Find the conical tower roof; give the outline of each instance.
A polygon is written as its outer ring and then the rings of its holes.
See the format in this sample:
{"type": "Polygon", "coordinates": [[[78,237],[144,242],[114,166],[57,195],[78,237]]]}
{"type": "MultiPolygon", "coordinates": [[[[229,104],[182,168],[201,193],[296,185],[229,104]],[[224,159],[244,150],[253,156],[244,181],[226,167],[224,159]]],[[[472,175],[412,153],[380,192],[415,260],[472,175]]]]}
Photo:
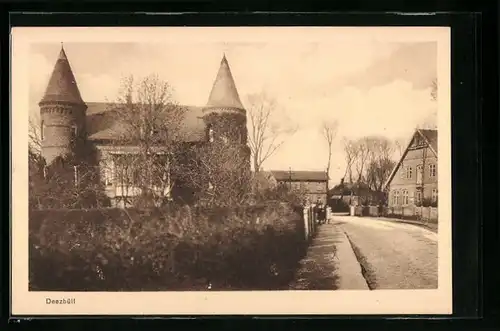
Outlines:
{"type": "Polygon", "coordinates": [[[206,107],[209,108],[235,108],[243,110],[244,108],[241,102],[229,65],[225,55],[224,55],[221,61],[220,67],[213,85],[206,107]]]}
{"type": "Polygon", "coordinates": [[[80,104],[84,104],[73,73],[63,47],[62,47],[48,83],[45,93],[40,103],[53,102],[64,102],[80,104]]]}

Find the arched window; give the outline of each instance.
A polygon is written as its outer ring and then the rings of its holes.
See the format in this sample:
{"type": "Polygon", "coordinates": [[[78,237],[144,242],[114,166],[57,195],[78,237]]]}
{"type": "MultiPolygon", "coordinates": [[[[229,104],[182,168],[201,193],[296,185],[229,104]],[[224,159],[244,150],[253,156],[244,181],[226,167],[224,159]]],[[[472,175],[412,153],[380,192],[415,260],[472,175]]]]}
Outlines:
{"type": "Polygon", "coordinates": [[[214,142],[215,137],[214,132],[214,131],[211,125],[208,128],[208,136],[209,142],[214,142]]]}
{"type": "Polygon", "coordinates": [[[398,205],[399,203],[399,190],[398,192],[397,190],[393,192],[392,200],[392,204],[394,205],[398,205]]]}
{"type": "Polygon", "coordinates": [[[73,140],[77,138],[78,134],[78,129],[76,125],[72,125],[71,130],[72,138],[73,140]]]}
{"type": "Polygon", "coordinates": [[[402,203],[404,205],[408,205],[409,201],[408,191],[407,190],[403,190],[402,195],[403,200],[402,203]]]}
{"type": "Polygon", "coordinates": [[[41,140],[44,140],[45,126],[45,124],[43,120],[41,122],[40,132],[40,136],[41,140]]]}

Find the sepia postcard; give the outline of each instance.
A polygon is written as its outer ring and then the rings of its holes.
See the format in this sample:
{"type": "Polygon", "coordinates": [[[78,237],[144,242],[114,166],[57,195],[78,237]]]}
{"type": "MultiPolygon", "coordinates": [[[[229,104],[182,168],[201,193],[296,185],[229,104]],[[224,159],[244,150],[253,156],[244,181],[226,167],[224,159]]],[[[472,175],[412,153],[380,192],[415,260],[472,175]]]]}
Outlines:
{"type": "Polygon", "coordinates": [[[11,48],[12,138],[11,296],[12,315],[193,315],[452,314],[452,262],[450,74],[450,28],[440,27],[127,27],[121,28],[13,27],[11,48]]]}

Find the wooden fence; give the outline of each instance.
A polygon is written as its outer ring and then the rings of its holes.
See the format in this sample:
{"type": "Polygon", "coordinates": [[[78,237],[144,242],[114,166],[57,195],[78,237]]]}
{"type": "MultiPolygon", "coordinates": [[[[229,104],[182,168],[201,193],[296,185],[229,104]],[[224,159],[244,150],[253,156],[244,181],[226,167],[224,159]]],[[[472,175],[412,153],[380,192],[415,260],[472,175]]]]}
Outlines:
{"type": "Polygon", "coordinates": [[[356,206],[354,212],[354,216],[386,217],[390,217],[406,219],[426,220],[431,221],[438,221],[438,207],[428,207],[406,206],[390,207],[368,206],[356,206]]]}
{"type": "Polygon", "coordinates": [[[318,222],[316,213],[314,211],[314,206],[306,206],[303,210],[303,216],[305,235],[305,239],[308,240],[312,238],[316,231],[317,230],[318,222]]]}

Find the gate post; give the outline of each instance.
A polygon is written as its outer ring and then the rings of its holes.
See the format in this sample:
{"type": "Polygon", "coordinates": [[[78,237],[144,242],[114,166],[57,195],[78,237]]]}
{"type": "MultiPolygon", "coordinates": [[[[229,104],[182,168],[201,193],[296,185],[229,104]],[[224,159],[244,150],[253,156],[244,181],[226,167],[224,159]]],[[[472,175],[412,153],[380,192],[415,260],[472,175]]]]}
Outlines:
{"type": "Polygon", "coordinates": [[[305,240],[307,240],[309,236],[309,222],[308,220],[309,216],[308,209],[306,206],[303,210],[304,227],[305,235],[305,240]]]}

